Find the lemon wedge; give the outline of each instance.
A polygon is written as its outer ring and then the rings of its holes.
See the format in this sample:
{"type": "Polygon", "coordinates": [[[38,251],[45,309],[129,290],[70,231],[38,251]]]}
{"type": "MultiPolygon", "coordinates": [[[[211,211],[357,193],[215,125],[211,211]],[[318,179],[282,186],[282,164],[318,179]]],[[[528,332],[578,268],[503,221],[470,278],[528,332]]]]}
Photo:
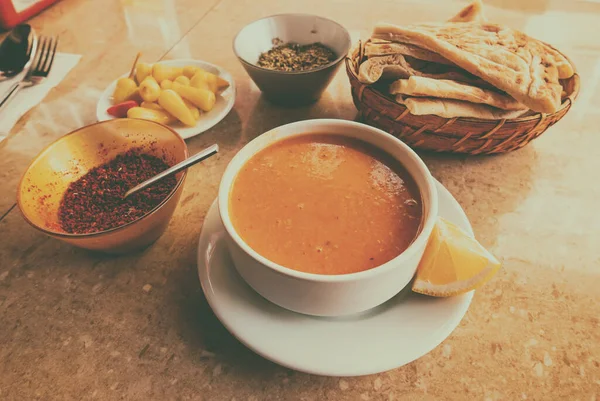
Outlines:
{"type": "Polygon", "coordinates": [[[500,269],[500,262],[476,240],[463,230],[447,220],[439,218],[430,238],[423,257],[418,267],[415,280],[412,288],[415,292],[432,296],[444,297],[462,294],[475,289],[490,279],[500,269]]]}

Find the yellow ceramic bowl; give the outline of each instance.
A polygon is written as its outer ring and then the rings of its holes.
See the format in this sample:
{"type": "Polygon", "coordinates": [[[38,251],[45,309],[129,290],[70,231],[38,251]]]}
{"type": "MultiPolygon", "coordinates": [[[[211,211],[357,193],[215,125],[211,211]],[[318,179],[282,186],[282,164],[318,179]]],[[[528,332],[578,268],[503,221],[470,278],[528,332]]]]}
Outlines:
{"type": "Polygon", "coordinates": [[[62,197],[68,186],[90,170],[111,160],[119,154],[140,146],[144,152],[161,158],[171,165],[182,161],[188,157],[187,147],[183,139],[174,131],[167,127],[150,121],[127,119],[117,119],[102,122],[81,128],[68,134],[51,144],[38,155],[28,168],[21,180],[17,194],[18,205],[26,221],[34,227],[51,236],[78,247],[112,253],[124,253],[144,248],[158,239],[165,230],[176,207],[183,189],[186,171],[176,174],[177,184],[165,200],[144,216],[128,224],[108,230],[86,234],[70,234],[61,229],[58,219],[58,210],[62,197]]]}

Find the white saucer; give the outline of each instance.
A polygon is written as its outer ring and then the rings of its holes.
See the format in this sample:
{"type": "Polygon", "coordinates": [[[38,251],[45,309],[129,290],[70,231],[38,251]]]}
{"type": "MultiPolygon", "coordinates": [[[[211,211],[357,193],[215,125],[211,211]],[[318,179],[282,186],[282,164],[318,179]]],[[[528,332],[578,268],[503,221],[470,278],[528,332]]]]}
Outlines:
{"type": "MultiPolygon", "coordinates": [[[[261,356],[286,367],[307,373],[330,376],[355,376],[378,373],[402,366],[428,353],[446,339],[461,321],[471,303],[473,292],[451,298],[432,298],[412,293],[408,288],[386,303],[374,309],[361,314],[342,318],[321,318],[295,313],[279,307],[262,298],[247,285],[235,270],[223,239],[224,231],[215,201],[206,216],[199,243],[198,256],[198,267],[201,284],[207,300],[215,314],[225,327],[241,342],[261,356]]],[[[471,233],[472,229],[464,211],[450,193],[438,182],[439,214],[471,233]]]]}
{"type": "MultiPolygon", "coordinates": [[[[211,128],[227,116],[234,104],[236,95],[235,84],[232,76],[224,69],[215,65],[200,60],[186,59],[179,59],[175,60],[160,61],[161,64],[183,67],[189,65],[198,67],[220,76],[231,84],[228,88],[217,97],[217,101],[213,109],[209,112],[202,114],[195,127],[187,127],[180,123],[169,125],[185,139],[187,139],[199,134],[211,128]]],[[[117,80],[115,80],[105,89],[98,101],[96,113],[99,122],[116,118],[107,113],[107,109],[113,105],[111,99],[115,88],[117,80]]],[[[121,76],[126,76],[127,73],[121,76]]]]}

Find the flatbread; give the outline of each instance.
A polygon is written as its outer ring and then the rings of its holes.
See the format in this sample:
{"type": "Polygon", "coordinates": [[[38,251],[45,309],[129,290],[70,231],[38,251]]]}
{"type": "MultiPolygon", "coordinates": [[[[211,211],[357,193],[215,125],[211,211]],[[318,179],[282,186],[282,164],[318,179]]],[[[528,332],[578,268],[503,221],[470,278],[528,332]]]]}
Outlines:
{"type": "MultiPolygon", "coordinates": [[[[370,57],[383,56],[396,54],[400,54],[422,60],[432,62],[448,65],[454,65],[452,63],[438,54],[416,46],[404,43],[399,43],[383,40],[379,40],[375,39],[367,43],[365,47],[365,56],[370,57]]],[[[483,22],[488,21],[483,12],[483,4],[481,0],[475,0],[464,8],[457,14],[448,21],[451,22],[471,22],[476,21],[483,22]]]]}
{"type": "MultiPolygon", "coordinates": [[[[449,22],[488,22],[483,10],[483,4],[481,0],[476,0],[465,7],[449,20],[449,22]]],[[[544,44],[544,50],[549,53],[549,56],[553,58],[558,69],[560,79],[567,79],[574,75],[575,72],[573,67],[566,57],[561,54],[550,46],[544,44]]]]}
{"type": "Polygon", "coordinates": [[[483,12],[483,4],[481,0],[476,0],[471,3],[465,7],[457,14],[448,21],[450,22],[486,22],[487,20],[483,12]]]}
{"type": "Polygon", "coordinates": [[[543,46],[543,51],[547,52],[548,56],[552,58],[558,70],[559,79],[567,79],[571,77],[575,74],[575,69],[567,58],[560,53],[549,45],[542,42],[538,43],[543,46]]]}
{"type": "MultiPolygon", "coordinates": [[[[449,20],[449,22],[488,22],[483,10],[483,4],[481,0],[476,0],[465,7],[449,20]]],[[[565,57],[549,45],[544,44],[544,50],[549,53],[549,56],[553,58],[558,69],[560,79],[567,79],[574,75],[575,72],[573,67],[566,57],[565,57]]]]}
{"type": "Polygon", "coordinates": [[[548,52],[546,45],[518,31],[498,25],[486,23],[446,23],[444,24],[426,24],[401,27],[389,24],[377,24],[373,34],[373,38],[412,44],[438,53],[458,66],[490,83],[497,88],[509,94],[522,103],[535,111],[547,113],[555,113],[561,105],[560,95],[562,88],[558,80],[559,78],[556,57],[548,52]]]}
{"type": "Polygon", "coordinates": [[[403,97],[403,95],[396,95],[396,101],[401,104],[404,104],[411,114],[416,115],[436,115],[445,118],[453,118],[457,117],[474,118],[493,120],[518,118],[527,112],[526,110],[511,111],[498,109],[487,105],[468,102],[464,101],[434,98],[429,98],[403,97]]]}
{"type": "Polygon", "coordinates": [[[447,65],[453,65],[453,64],[436,53],[420,48],[416,46],[402,43],[397,43],[386,41],[379,41],[375,42],[368,42],[365,47],[365,56],[370,57],[384,56],[398,54],[412,57],[417,59],[447,65]]]}
{"type": "Polygon", "coordinates": [[[509,110],[524,110],[527,108],[510,96],[492,90],[480,88],[475,86],[450,80],[434,79],[424,77],[412,76],[410,78],[398,80],[392,83],[389,90],[391,95],[400,94],[418,97],[432,97],[467,101],[475,103],[486,104],[500,109],[509,110]]]}
{"type": "Polygon", "coordinates": [[[447,66],[434,63],[430,63],[401,55],[401,54],[388,55],[390,56],[371,57],[362,63],[359,68],[359,81],[365,84],[372,84],[381,79],[395,79],[408,78],[411,76],[420,76],[438,79],[446,79],[478,85],[485,86],[486,82],[465,71],[455,67],[447,66]]]}

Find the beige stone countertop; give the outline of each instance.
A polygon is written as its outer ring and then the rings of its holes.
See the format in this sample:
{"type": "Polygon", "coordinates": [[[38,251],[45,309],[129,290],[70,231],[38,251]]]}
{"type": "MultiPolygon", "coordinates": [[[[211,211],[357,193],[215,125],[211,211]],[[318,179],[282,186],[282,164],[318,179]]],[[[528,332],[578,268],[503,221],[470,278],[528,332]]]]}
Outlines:
{"type": "Polygon", "coordinates": [[[345,379],[313,376],[284,369],[254,354],[232,337],[212,314],[199,285],[195,261],[197,242],[205,215],[216,196],[219,179],[230,158],[248,141],[272,127],[297,120],[321,117],[355,119],[348,78],[342,68],[318,104],[296,109],[281,109],[264,101],[231,51],[232,38],[242,26],[260,17],[285,12],[314,12],[334,19],[348,28],[354,40],[367,36],[373,24],[381,20],[399,23],[441,21],[453,15],[466,2],[423,0],[330,1],[220,0],[63,0],[30,21],[39,32],[60,34],[60,51],[83,55],[81,61],[41,104],[25,115],[0,145],[0,400],[220,400],[235,401],[290,400],[482,400],[600,400],[600,212],[600,184],[597,176],[600,169],[600,2],[568,0],[487,0],[487,18],[514,27],[558,47],[574,61],[581,75],[582,91],[573,110],[560,122],[524,149],[494,158],[422,154],[434,176],[442,182],[463,206],[480,241],[503,261],[503,270],[477,293],[461,325],[436,349],[409,365],[377,375],[345,379]],[[102,90],[116,77],[127,70],[137,50],[144,53],[144,61],[194,57],[222,66],[233,74],[239,91],[233,111],[212,129],[187,141],[191,153],[217,141],[221,152],[190,172],[179,206],[166,233],[153,246],[138,254],[119,257],[98,256],[46,237],[25,223],[14,203],[17,182],[30,161],[45,145],[74,129],[95,121],[95,104],[102,90]]]}

